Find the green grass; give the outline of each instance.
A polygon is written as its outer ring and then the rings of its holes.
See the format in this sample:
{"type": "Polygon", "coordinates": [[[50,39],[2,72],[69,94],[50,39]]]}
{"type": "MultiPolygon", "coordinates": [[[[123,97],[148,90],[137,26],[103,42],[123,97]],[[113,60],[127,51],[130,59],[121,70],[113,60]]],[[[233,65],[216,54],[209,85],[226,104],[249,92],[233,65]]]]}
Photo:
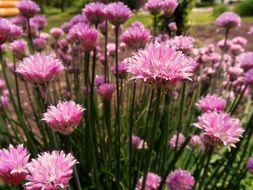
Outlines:
{"type": "Polygon", "coordinates": [[[153,19],[151,15],[146,13],[142,13],[144,12],[140,13],[134,13],[132,17],[126,22],[125,26],[129,26],[132,23],[136,21],[142,22],[144,25],[144,26],[148,27],[152,26],[153,19]]]}

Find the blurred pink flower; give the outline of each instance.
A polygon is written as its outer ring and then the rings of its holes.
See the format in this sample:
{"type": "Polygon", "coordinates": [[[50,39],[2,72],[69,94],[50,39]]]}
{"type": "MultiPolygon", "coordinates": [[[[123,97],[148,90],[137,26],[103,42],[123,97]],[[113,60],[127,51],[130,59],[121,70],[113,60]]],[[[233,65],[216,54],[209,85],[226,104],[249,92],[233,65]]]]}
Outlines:
{"type": "Polygon", "coordinates": [[[102,97],[108,101],[110,101],[112,98],[113,94],[115,90],[115,88],[113,84],[108,83],[104,83],[104,84],[99,85],[97,91],[102,97]]]}
{"type": "Polygon", "coordinates": [[[30,18],[34,16],[40,11],[40,7],[34,2],[30,0],[21,0],[21,2],[20,0],[16,6],[19,10],[21,14],[22,15],[27,18],[30,18]]]}
{"type": "Polygon", "coordinates": [[[220,113],[214,112],[206,112],[199,116],[198,119],[197,123],[195,123],[195,127],[196,127],[203,130],[203,140],[207,143],[212,145],[216,145],[221,143],[225,146],[230,150],[231,147],[235,147],[235,144],[240,141],[239,138],[243,135],[244,129],[240,127],[240,120],[238,119],[232,118],[229,114],[221,112],[220,113]]]}
{"type": "Polygon", "coordinates": [[[50,190],[66,189],[69,183],[69,182],[72,177],[73,173],[73,167],[77,162],[74,157],[70,153],[66,155],[63,151],[53,151],[52,153],[44,152],[39,155],[37,159],[32,159],[32,160],[28,165],[28,169],[29,173],[26,178],[28,182],[26,182],[24,186],[26,190],[43,190],[41,189],[50,190]]]}
{"type": "Polygon", "coordinates": [[[115,43],[108,43],[107,46],[108,55],[113,56],[114,56],[116,51],[116,47],[115,43]]]}
{"type": "Polygon", "coordinates": [[[22,62],[21,63],[17,65],[16,72],[26,79],[29,82],[38,84],[42,85],[46,85],[47,84],[57,76],[64,68],[60,60],[56,59],[55,57],[51,55],[47,55],[43,53],[37,53],[27,58],[24,58],[22,62]]]}
{"type": "Polygon", "coordinates": [[[174,48],[179,51],[181,51],[186,54],[188,54],[192,53],[195,40],[193,37],[188,36],[184,36],[180,35],[182,36],[176,36],[172,39],[169,39],[167,42],[169,45],[170,46],[174,48]]]}
{"type": "Polygon", "coordinates": [[[242,69],[246,71],[253,68],[253,52],[246,52],[242,54],[237,57],[237,61],[242,69]]]}
{"type": "Polygon", "coordinates": [[[193,64],[193,60],[172,48],[166,43],[157,43],[148,45],[144,50],[141,50],[134,54],[130,60],[128,66],[128,71],[133,75],[132,79],[141,79],[145,82],[160,86],[168,87],[175,86],[179,82],[183,80],[191,80],[192,73],[193,69],[192,64],[193,64]]]}
{"type": "Polygon", "coordinates": [[[26,24],[26,18],[20,15],[17,16],[13,17],[10,19],[10,21],[11,23],[21,27],[24,27],[26,24]]]}
{"type": "Polygon", "coordinates": [[[247,44],[247,39],[246,39],[243,37],[239,36],[234,38],[231,40],[232,43],[240,45],[243,47],[247,44]]]}
{"type": "Polygon", "coordinates": [[[91,24],[97,25],[101,23],[106,19],[105,4],[97,2],[93,2],[93,3],[86,4],[83,10],[82,11],[83,15],[84,14],[91,24]]]}
{"type": "Polygon", "coordinates": [[[171,172],[167,178],[166,183],[169,189],[172,190],[192,190],[195,183],[194,177],[186,170],[178,169],[172,172],[171,172]]]}
{"type": "Polygon", "coordinates": [[[39,52],[44,51],[42,50],[46,49],[47,44],[47,40],[43,38],[39,37],[35,38],[34,38],[32,42],[33,42],[34,49],[39,52]]]}
{"type": "Polygon", "coordinates": [[[246,166],[248,171],[253,174],[253,157],[250,157],[247,161],[247,162],[246,166]]]}
{"type": "Polygon", "coordinates": [[[248,32],[249,35],[253,35],[253,26],[251,26],[248,32]]]}
{"type": "Polygon", "coordinates": [[[44,27],[48,24],[47,21],[46,17],[43,15],[37,15],[32,18],[31,19],[31,23],[33,23],[37,25],[38,26],[38,30],[40,30],[40,31],[44,28],[46,28],[44,27]]]}
{"type": "Polygon", "coordinates": [[[177,8],[178,4],[177,0],[162,0],[162,10],[164,11],[165,15],[170,16],[172,15],[176,8],[177,8]]]}
{"type": "Polygon", "coordinates": [[[46,113],[43,114],[43,116],[42,120],[46,122],[51,128],[65,135],[68,135],[74,131],[78,126],[83,116],[83,113],[85,109],[80,105],[72,101],[70,101],[60,102],[62,101],[58,102],[57,106],[49,106],[46,113]]]}
{"type": "MultiPolygon", "coordinates": [[[[127,62],[127,60],[125,60],[121,61],[118,65],[118,72],[119,78],[123,78],[122,79],[126,77],[127,73],[127,65],[128,67],[127,62]]],[[[116,75],[116,65],[112,65],[111,68],[112,73],[115,75],[116,75]]]]}
{"type": "Polygon", "coordinates": [[[27,149],[22,146],[24,145],[19,145],[15,147],[13,145],[9,145],[9,149],[1,149],[0,152],[0,178],[2,178],[5,183],[13,185],[19,185],[25,178],[28,172],[27,169],[27,164],[29,160],[29,155],[27,149]]]}
{"type": "Polygon", "coordinates": [[[10,36],[11,28],[10,26],[11,24],[7,19],[1,18],[0,19],[0,45],[1,45],[7,41],[10,36]]]}
{"type": "Polygon", "coordinates": [[[60,28],[52,27],[54,28],[51,28],[49,33],[56,39],[59,39],[64,33],[62,29],[60,28]]]}
{"type": "Polygon", "coordinates": [[[224,110],[226,105],[226,101],[221,97],[218,96],[214,94],[215,95],[208,94],[207,96],[203,97],[198,101],[197,105],[199,109],[203,112],[212,111],[220,112],[224,110]]]}
{"type": "Polygon", "coordinates": [[[244,80],[242,80],[246,83],[245,84],[252,86],[253,86],[253,68],[249,70],[244,74],[244,80]]]}
{"type": "Polygon", "coordinates": [[[185,139],[184,135],[181,133],[177,134],[179,135],[175,134],[173,135],[169,142],[169,145],[171,149],[177,149],[175,148],[179,149],[183,143],[184,143],[185,139]]]}
{"type": "Polygon", "coordinates": [[[145,5],[145,9],[151,13],[149,14],[155,15],[159,14],[161,11],[162,5],[162,1],[160,0],[148,0],[145,5]]]}
{"type": "Polygon", "coordinates": [[[177,26],[175,22],[170,22],[168,25],[169,29],[172,31],[177,31],[177,26]]]}
{"type": "Polygon", "coordinates": [[[147,149],[148,148],[147,143],[148,142],[146,142],[138,136],[134,135],[132,135],[131,139],[132,137],[132,144],[133,148],[138,149],[147,149]]]}
{"type": "Polygon", "coordinates": [[[219,16],[216,20],[216,25],[220,27],[224,27],[228,28],[239,27],[241,26],[241,21],[240,16],[239,16],[233,12],[225,12],[220,15],[219,16]]]}
{"type": "Polygon", "coordinates": [[[10,46],[13,53],[18,59],[23,59],[27,54],[26,49],[27,51],[27,42],[25,40],[21,39],[22,40],[16,40],[11,43],[10,46]]]}
{"type": "MultiPolygon", "coordinates": [[[[144,189],[147,190],[158,190],[161,180],[161,177],[154,173],[149,172],[147,175],[145,184],[144,189]]],[[[138,181],[136,185],[135,190],[140,190],[142,189],[143,179],[143,175],[138,181]]]]}

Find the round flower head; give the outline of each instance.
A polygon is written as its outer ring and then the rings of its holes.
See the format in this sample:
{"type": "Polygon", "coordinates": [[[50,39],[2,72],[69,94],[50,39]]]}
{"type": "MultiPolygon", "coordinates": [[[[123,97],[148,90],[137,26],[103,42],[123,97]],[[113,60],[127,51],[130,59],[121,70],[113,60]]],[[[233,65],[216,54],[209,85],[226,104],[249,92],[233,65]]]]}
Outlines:
{"type": "Polygon", "coordinates": [[[189,142],[189,146],[195,148],[203,148],[204,145],[202,139],[200,135],[195,135],[191,136],[191,138],[189,142]]]}
{"type": "Polygon", "coordinates": [[[220,112],[223,111],[226,105],[226,102],[223,98],[216,95],[214,95],[208,94],[207,96],[203,97],[198,101],[197,105],[199,109],[203,112],[212,111],[220,112]]]}
{"type": "Polygon", "coordinates": [[[169,29],[172,31],[176,31],[177,30],[177,26],[175,22],[172,22],[168,24],[169,29]]]}
{"type": "Polygon", "coordinates": [[[26,18],[20,15],[16,16],[12,18],[11,18],[10,22],[11,20],[11,23],[21,27],[24,27],[26,24],[26,18]]]}
{"type": "Polygon", "coordinates": [[[253,26],[251,27],[250,28],[248,32],[249,35],[253,35],[253,26]]]}
{"type": "Polygon", "coordinates": [[[38,158],[34,159],[29,163],[27,168],[28,168],[29,173],[26,178],[28,182],[24,186],[26,190],[43,190],[41,189],[50,190],[55,190],[64,189],[68,187],[69,182],[72,177],[73,173],[73,167],[77,162],[74,157],[70,153],[66,155],[63,151],[54,151],[51,153],[45,152],[38,155],[38,158]]]}
{"type": "Polygon", "coordinates": [[[139,137],[135,135],[133,135],[131,136],[132,144],[133,148],[138,150],[139,149],[147,149],[148,148],[147,144],[144,140],[139,137]]]}
{"type": "Polygon", "coordinates": [[[231,40],[232,43],[240,45],[243,47],[247,44],[247,39],[246,39],[243,37],[239,36],[234,38],[231,40]]]}
{"type": "Polygon", "coordinates": [[[110,101],[112,98],[113,94],[115,90],[115,86],[114,88],[113,84],[107,83],[103,83],[105,84],[101,84],[98,88],[97,91],[102,97],[108,101],[110,101]]]}
{"type": "Polygon", "coordinates": [[[95,80],[95,85],[98,86],[99,86],[105,83],[105,76],[101,75],[96,75],[95,80]]]}
{"type": "Polygon", "coordinates": [[[193,48],[195,40],[193,37],[185,36],[177,36],[172,39],[168,40],[167,43],[172,47],[179,51],[181,51],[186,54],[190,54],[193,50],[193,48]]]}
{"type": "MultiPolygon", "coordinates": [[[[161,177],[154,173],[149,172],[147,175],[144,189],[147,190],[158,190],[161,180],[161,177]]],[[[143,175],[138,181],[136,185],[135,190],[140,190],[142,189],[143,177],[143,175]]]]}
{"type": "Polygon", "coordinates": [[[59,102],[56,107],[54,106],[49,106],[46,113],[43,114],[43,118],[42,120],[46,122],[50,127],[59,132],[65,135],[67,135],[71,133],[76,129],[80,122],[83,116],[83,113],[85,109],[81,106],[72,101],[68,101],[64,102],[59,102]]]}
{"type": "Polygon", "coordinates": [[[169,16],[172,15],[176,8],[177,8],[178,4],[177,0],[163,0],[162,3],[162,10],[164,11],[165,15],[169,16]]]}
{"type": "Polygon", "coordinates": [[[160,86],[169,87],[173,86],[180,81],[187,79],[191,81],[190,77],[194,74],[192,74],[193,66],[192,68],[193,61],[181,53],[172,48],[166,43],[154,43],[156,44],[151,44],[147,46],[144,50],[141,50],[134,54],[134,55],[129,62],[128,68],[128,72],[129,72],[133,75],[132,79],[141,79],[145,82],[160,86]]]}
{"type": "Polygon", "coordinates": [[[145,5],[145,9],[149,11],[151,13],[149,14],[155,15],[159,14],[161,10],[162,6],[162,4],[161,0],[148,0],[145,5]]]}
{"type": "Polygon", "coordinates": [[[10,24],[10,31],[8,40],[11,41],[15,40],[16,39],[17,39],[22,35],[23,31],[24,30],[20,29],[22,28],[14,24],[10,24]]]}
{"type": "Polygon", "coordinates": [[[121,41],[125,43],[129,48],[136,50],[142,48],[144,48],[146,44],[150,39],[151,38],[150,31],[142,26],[133,26],[131,27],[122,33],[120,37],[121,41]]]}
{"type": "Polygon", "coordinates": [[[24,58],[22,62],[19,64],[17,66],[16,72],[26,79],[28,82],[43,85],[47,84],[57,76],[64,68],[61,62],[53,56],[51,55],[47,55],[42,53],[38,53],[26,58],[24,58]]]}
{"type": "Polygon", "coordinates": [[[247,52],[245,53],[244,53],[240,55],[237,57],[237,61],[242,69],[246,71],[253,68],[253,52],[247,52]]]}
{"type": "Polygon", "coordinates": [[[119,25],[123,24],[132,16],[132,12],[131,11],[126,5],[121,2],[115,2],[108,4],[105,9],[107,17],[110,23],[112,23],[114,25],[119,25]]]}
{"type": "MultiPolygon", "coordinates": [[[[126,60],[124,60],[118,64],[118,72],[119,78],[126,78],[127,72],[127,65],[126,60]]],[[[111,68],[112,73],[116,76],[116,65],[112,65],[111,68]]]]}
{"type": "Polygon", "coordinates": [[[207,112],[198,117],[198,120],[195,126],[203,130],[203,140],[207,143],[214,145],[218,144],[216,143],[221,143],[225,146],[230,150],[230,147],[235,147],[235,144],[238,142],[244,131],[245,130],[240,127],[240,123],[239,119],[236,119],[231,117],[226,113],[220,112],[222,113],[212,112],[207,112]]]}
{"type": "Polygon", "coordinates": [[[32,42],[33,42],[34,49],[39,52],[43,51],[46,47],[47,43],[47,40],[41,37],[36,37],[38,38],[34,38],[32,42]]]}
{"type": "Polygon", "coordinates": [[[220,27],[230,28],[239,27],[241,26],[241,20],[239,16],[233,12],[226,12],[219,15],[219,16],[216,20],[216,25],[220,27]]]}
{"type": "Polygon", "coordinates": [[[247,71],[244,75],[244,80],[245,84],[252,86],[253,86],[253,69],[251,69],[247,71]]]}
{"type": "Polygon", "coordinates": [[[11,144],[8,149],[1,149],[0,152],[0,178],[2,178],[5,183],[13,185],[17,185],[21,183],[25,178],[28,172],[27,171],[27,164],[29,160],[29,155],[27,151],[23,146],[24,145],[19,145],[15,147],[11,144]]]}
{"type": "Polygon", "coordinates": [[[13,53],[18,59],[22,59],[27,55],[26,51],[27,47],[27,43],[26,41],[21,39],[22,40],[17,40],[12,42],[10,45],[11,49],[13,53]]]}
{"type": "Polygon", "coordinates": [[[34,16],[40,11],[40,7],[34,2],[30,0],[23,0],[18,2],[17,7],[19,10],[21,14],[22,15],[27,18],[30,18],[34,16]]]}
{"type": "Polygon", "coordinates": [[[181,133],[179,133],[179,135],[176,134],[172,136],[172,137],[169,142],[169,145],[171,149],[175,149],[178,148],[176,149],[180,148],[180,146],[184,143],[185,139],[184,135],[181,133]]]}
{"type": "Polygon", "coordinates": [[[10,25],[12,24],[7,20],[8,19],[0,18],[0,45],[1,45],[7,41],[10,35],[11,29],[10,25]]]}
{"type": "Polygon", "coordinates": [[[48,24],[47,21],[46,17],[43,15],[36,15],[38,16],[34,16],[31,20],[31,23],[33,23],[37,25],[38,26],[38,30],[41,30],[48,24]]]}
{"type": "Polygon", "coordinates": [[[249,172],[253,174],[253,159],[251,156],[247,161],[247,165],[246,166],[249,172]]]}
{"type": "Polygon", "coordinates": [[[167,178],[166,183],[169,189],[172,190],[192,190],[195,183],[194,177],[187,171],[186,170],[178,169],[172,172],[171,172],[167,178]]]}
{"type": "Polygon", "coordinates": [[[2,95],[1,94],[0,99],[1,106],[5,108],[9,106],[10,104],[9,97],[7,96],[2,95]]]}
{"type": "Polygon", "coordinates": [[[55,27],[51,29],[49,33],[56,39],[59,39],[64,33],[62,29],[61,28],[57,28],[55,27]]]}
{"type": "Polygon", "coordinates": [[[105,5],[103,3],[95,2],[96,3],[91,3],[87,4],[83,10],[83,14],[84,14],[91,24],[97,25],[101,23],[105,20],[106,15],[105,10],[105,5]]]}
{"type": "Polygon", "coordinates": [[[235,56],[240,54],[244,52],[244,49],[241,45],[237,44],[233,44],[230,49],[231,54],[235,56]]]}
{"type": "Polygon", "coordinates": [[[108,43],[107,46],[108,55],[113,56],[115,55],[116,49],[116,44],[114,43],[108,43]]]}

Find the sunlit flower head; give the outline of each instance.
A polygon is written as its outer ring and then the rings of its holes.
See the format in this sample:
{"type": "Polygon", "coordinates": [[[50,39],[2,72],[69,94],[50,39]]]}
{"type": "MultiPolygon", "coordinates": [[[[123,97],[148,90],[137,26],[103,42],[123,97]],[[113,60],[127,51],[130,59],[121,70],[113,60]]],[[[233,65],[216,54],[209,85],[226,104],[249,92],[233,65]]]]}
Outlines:
{"type": "Polygon", "coordinates": [[[70,179],[72,178],[73,172],[73,167],[77,162],[74,157],[70,153],[66,155],[63,151],[53,151],[52,153],[44,152],[39,155],[36,159],[32,159],[32,160],[28,165],[28,169],[29,173],[26,177],[27,181],[24,186],[26,190],[43,190],[41,189],[49,190],[53,190],[66,189],[69,184],[70,179]]]}
{"type": "Polygon", "coordinates": [[[91,24],[97,25],[101,23],[106,19],[105,4],[97,2],[92,3],[86,4],[83,10],[83,14],[84,14],[91,24]]]}
{"type": "Polygon", "coordinates": [[[160,0],[148,0],[145,5],[145,9],[151,13],[149,14],[155,15],[159,14],[161,11],[162,5],[162,1],[160,0]]]}
{"type": "Polygon", "coordinates": [[[62,101],[58,102],[57,106],[49,106],[46,113],[43,114],[43,116],[42,120],[46,122],[51,128],[65,135],[68,135],[74,131],[78,126],[83,116],[83,113],[85,109],[80,105],[72,101],[70,101],[60,102],[62,101]]]}
{"type": "Polygon", "coordinates": [[[177,30],[177,26],[175,22],[172,22],[168,24],[169,29],[172,31],[176,31],[177,30]]]}
{"type": "Polygon", "coordinates": [[[202,112],[213,111],[219,112],[224,111],[226,105],[226,101],[223,98],[216,95],[214,95],[208,94],[207,96],[203,97],[198,101],[197,105],[198,107],[202,112]]]}
{"type": "Polygon", "coordinates": [[[30,18],[37,14],[40,10],[40,7],[34,2],[30,0],[22,0],[18,2],[17,7],[19,10],[22,16],[23,15],[25,17],[30,18]]]}
{"type": "Polygon", "coordinates": [[[5,183],[13,185],[17,185],[21,183],[25,178],[28,172],[27,169],[27,164],[29,161],[29,155],[27,150],[22,146],[24,145],[19,145],[15,147],[11,144],[8,149],[1,149],[0,152],[0,177],[5,183]]]}
{"type": "MultiPolygon", "coordinates": [[[[147,190],[158,190],[161,180],[161,177],[154,173],[149,172],[147,175],[145,184],[144,189],[147,190]]],[[[135,190],[140,190],[142,189],[143,179],[143,175],[138,181],[136,185],[135,190]]]]}
{"type": "Polygon", "coordinates": [[[177,0],[162,0],[162,10],[164,11],[165,15],[170,16],[172,15],[176,8],[177,8],[178,4],[177,0]]]}
{"type": "Polygon", "coordinates": [[[239,27],[241,26],[241,21],[240,16],[239,16],[233,12],[225,12],[220,15],[219,16],[216,20],[216,25],[220,27],[230,28],[239,27]]]}
{"type": "Polygon", "coordinates": [[[177,50],[181,51],[186,54],[188,54],[192,53],[194,45],[195,39],[192,37],[188,36],[184,36],[180,35],[182,36],[176,36],[172,39],[168,40],[167,42],[169,45],[177,50]]]}
{"type": "Polygon", "coordinates": [[[10,45],[12,51],[15,56],[19,59],[23,59],[27,54],[26,52],[27,48],[27,43],[26,41],[21,39],[22,40],[17,40],[12,42],[10,45]]]}

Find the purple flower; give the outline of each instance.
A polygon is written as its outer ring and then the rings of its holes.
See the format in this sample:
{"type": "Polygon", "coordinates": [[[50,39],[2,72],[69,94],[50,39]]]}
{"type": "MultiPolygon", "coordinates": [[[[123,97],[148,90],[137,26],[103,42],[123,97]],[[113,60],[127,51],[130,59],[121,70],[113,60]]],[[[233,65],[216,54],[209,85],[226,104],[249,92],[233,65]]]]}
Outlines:
{"type": "Polygon", "coordinates": [[[2,95],[1,94],[0,99],[1,106],[5,108],[9,106],[10,104],[9,97],[4,95],[2,95]]]}
{"type": "Polygon", "coordinates": [[[26,58],[24,58],[22,62],[19,64],[17,66],[16,72],[20,74],[23,77],[29,82],[37,84],[44,85],[48,83],[56,77],[64,68],[61,62],[53,56],[51,55],[47,55],[42,53],[38,53],[26,58]]]}
{"type": "Polygon", "coordinates": [[[37,25],[38,26],[38,30],[41,30],[48,24],[47,21],[46,17],[43,15],[36,15],[38,16],[34,16],[31,20],[31,23],[33,23],[37,25]]]}
{"type": "Polygon", "coordinates": [[[29,173],[27,177],[27,183],[25,183],[25,190],[40,190],[44,189],[51,190],[65,189],[68,185],[71,178],[72,178],[73,172],[73,167],[77,162],[71,153],[66,155],[63,151],[53,151],[52,153],[44,152],[39,155],[36,159],[32,159],[32,160],[28,165],[28,169],[29,173]]]}
{"type": "Polygon", "coordinates": [[[27,18],[30,18],[36,15],[40,10],[40,8],[37,4],[30,0],[23,0],[19,2],[18,1],[17,7],[19,10],[21,14],[22,15],[27,18]]]}
{"type": "Polygon", "coordinates": [[[108,101],[110,101],[112,98],[113,94],[115,90],[115,86],[114,88],[113,84],[107,83],[103,83],[105,84],[101,84],[100,87],[99,85],[97,91],[102,97],[108,101]]]}
{"type": "Polygon", "coordinates": [[[141,149],[147,149],[148,148],[147,144],[144,140],[139,137],[135,135],[132,135],[131,140],[132,138],[132,144],[133,148],[138,150],[141,149]]]}
{"type": "Polygon", "coordinates": [[[105,83],[105,77],[102,75],[96,75],[95,80],[95,82],[96,86],[100,86],[100,85],[105,83]]]}
{"type": "Polygon", "coordinates": [[[145,82],[166,87],[170,87],[183,80],[191,80],[192,73],[193,69],[192,65],[194,60],[188,58],[180,52],[178,52],[174,49],[170,47],[167,43],[154,43],[156,44],[151,44],[147,46],[144,50],[141,50],[134,54],[134,55],[129,62],[128,68],[128,72],[129,72],[133,75],[132,79],[141,79],[145,82]]]}
{"type": "Polygon", "coordinates": [[[43,51],[45,49],[47,44],[47,40],[43,39],[45,38],[38,37],[36,38],[34,38],[33,41],[33,45],[35,50],[39,52],[43,51]]]}
{"type": "Polygon", "coordinates": [[[97,2],[93,2],[95,3],[90,3],[84,6],[86,7],[83,9],[83,13],[89,21],[92,24],[97,25],[101,23],[105,20],[106,17],[105,6],[106,8],[105,4],[97,2]]]}
{"type": "MultiPolygon", "coordinates": [[[[158,190],[161,180],[161,177],[154,173],[149,172],[147,175],[145,184],[144,189],[147,190],[158,190]]],[[[138,181],[136,185],[135,190],[140,190],[142,189],[143,177],[143,175],[138,181]]]]}
{"type": "Polygon", "coordinates": [[[12,18],[11,18],[10,22],[11,20],[11,23],[21,27],[24,27],[26,24],[26,18],[20,15],[16,16],[12,18]]]}
{"type": "MultiPolygon", "coordinates": [[[[127,72],[127,66],[128,66],[126,62],[128,61],[126,60],[124,60],[118,64],[118,72],[119,78],[123,78],[122,79],[126,78],[127,72]]],[[[112,65],[111,68],[112,73],[116,76],[116,65],[112,65]]]]}
{"type": "Polygon", "coordinates": [[[175,22],[172,22],[168,24],[169,29],[172,31],[176,31],[177,30],[177,26],[175,22]]]}
{"type": "Polygon", "coordinates": [[[240,141],[239,139],[242,135],[244,131],[244,129],[240,127],[240,120],[238,119],[233,118],[229,115],[227,113],[219,112],[221,113],[213,112],[207,112],[202,114],[202,115],[198,117],[198,120],[195,126],[203,131],[203,138],[205,142],[214,145],[222,143],[225,146],[230,150],[231,147],[235,147],[235,144],[240,141]]]}
{"type": "Polygon", "coordinates": [[[188,54],[192,53],[193,49],[193,47],[195,40],[193,37],[185,36],[175,36],[174,38],[167,41],[168,45],[174,48],[179,51],[181,51],[186,54],[188,54]]]}
{"type": "Polygon", "coordinates": [[[144,28],[144,26],[132,26],[129,28],[121,34],[120,38],[122,42],[123,42],[130,48],[134,50],[141,49],[139,48],[144,48],[146,44],[150,39],[151,37],[150,32],[149,30],[144,28]]]}
{"type": "Polygon", "coordinates": [[[23,31],[24,30],[20,29],[22,28],[14,24],[10,24],[10,31],[8,39],[10,41],[12,41],[18,38],[22,35],[23,31]]]}
{"type": "Polygon", "coordinates": [[[248,52],[244,53],[240,55],[237,57],[237,61],[242,69],[246,71],[252,69],[253,67],[253,52],[248,52]]]}
{"type": "Polygon", "coordinates": [[[230,28],[239,27],[241,26],[241,20],[239,16],[233,12],[226,12],[219,15],[219,16],[216,20],[216,25],[220,27],[230,28]]]}
{"type": "Polygon", "coordinates": [[[56,39],[59,39],[64,33],[62,29],[61,28],[57,28],[55,27],[51,29],[49,33],[56,39]]]}
{"type": "Polygon", "coordinates": [[[46,113],[43,114],[43,118],[42,120],[46,122],[51,128],[65,135],[68,135],[72,133],[77,127],[81,120],[83,116],[83,113],[85,109],[80,105],[72,101],[68,101],[64,102],[58,102],[57,106],[49,106],[46,113]]]}
{"type": "Polygon", "coordinates": [[[246,39],[243,37],[239,36],[234,38],[231,40],[232,43],[240,45],[243,47],[247,44],[247,39],[246,39]]]}
{"type": "Polygon", "coordinates": [[[172,172],[171,172],[167,178],[166,183],[169,189],[172,190],[192,190],[195,183],[194,177],[187,171],[186,170],[178,169],[172,172]]]}
{"type": "Polygon", "coordinates": [[[7,20],[8,19],[0,18],[0,45],[1,45],[7,41],[10,35],[11,29],[10,25],[12,24],[7,20]]]}
{"type": "Polygon", "coordinates": [[[251,69],[247,71],[244,75],[244,80],[245,84],[252,86],[253,86],[253,69],[251,69]]]}
{"type": "Polygon", "coordinates": [[[184,135],[181,133],[180,132],[177,136],[177,134],[173,135],[169,142],[169,145],[171,149],[176,149],[176,146],[178,150],[184,142],[185,140],[185,139],[184,135]]]}
{"type": "Polygon", "coordinates": [[[172,15],[176,8],[177,8],[178,4],[177,0],[163,0],[162,3],[162,10],[164,11],[165,15],[169,16],[172,15]]]}
{"type": "Polygon", "coordinates": [[[112,23],[114,25],[119,25],[123,24],[132,16],[132,12],[131,11],[126,5],[121,2],[115,2],[108,4],[105,9],[107,17],[110,23],[112,23]]]}
{"type": "Polygon", "coordinates": [[[253,173],[253,159],[251,156],[247,161],[247,162],[246,166],[249,172],[252,173],[253,173]]]}
{"type": "Polygon", "coordinates": [[[198,101],[197,105],[199,109],[203,112],[214,111],[219,112],[224,111],[226,105],[226,101],[223,98],[216,95],[214,95],[208,94],[207,96],[203,97],[198,101]]]}
{"type": "Polygon", "coordinates": [[[114,56],[116,51],[116,47],[115,43],[108,43],[107,45],[108,55],[113,56],[114,56]]]}
{"type": "Polygon", "coordinates": [[[161,0],[148,0],[145,5],[145,9],[149,11],[151,13],[149,14],[155,15],[159,14],[161,12],[162,4],[161,0]]]}
{"type": "Polygon", "coordinates": [[[231,48],[230,46],[230,51],[232,55],[236,56],[244,52],[244,49],[241,45],[237,44],[232,44],[231,48]]]}
{"type": "Polygon", "coordinates": [[[19,59],[23,59],[27,54],[26,52],[27,48],[27,43],[26,41],[21,39],[22,40],[17,40],[12,42],[10,45],[12,51],[15,56],[19,59]]]}
{"type": "Polygon", "coordinates": [[[29,155],[27,150],[22,146],[24,145],[19,145],[15,147],[11,144],[8,149],[1,149],[0,152],[0,178],[2,178],[5,183],[13,185],[19,185],[25,178],[28,172],[27,169],[27,164],[29,160],[29,155]]]}

